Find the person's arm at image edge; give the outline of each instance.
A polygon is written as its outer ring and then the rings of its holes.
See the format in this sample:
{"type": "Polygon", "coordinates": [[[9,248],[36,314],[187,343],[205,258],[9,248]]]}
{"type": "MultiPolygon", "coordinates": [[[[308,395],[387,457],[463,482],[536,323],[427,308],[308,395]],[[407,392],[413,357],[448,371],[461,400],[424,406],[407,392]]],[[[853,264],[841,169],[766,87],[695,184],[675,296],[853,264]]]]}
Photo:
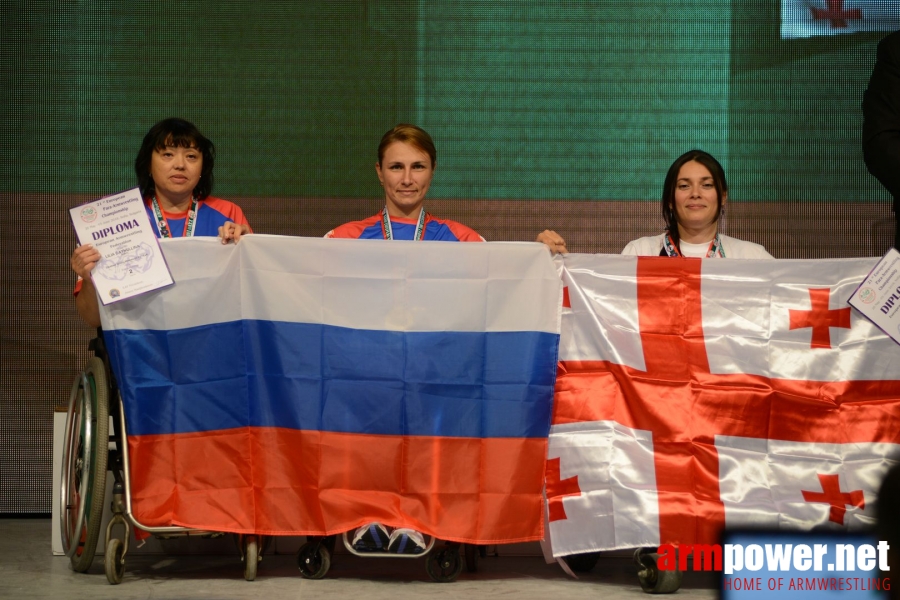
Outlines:
{"type": "Polygon", "coordinates": [[[895,198],[900,198],[900,31],[884,38],[878,47],[877,58],[862,104],[864,120],[863,131],[863,143],[864,159],[869,172],[879,180],[895,198]]]}

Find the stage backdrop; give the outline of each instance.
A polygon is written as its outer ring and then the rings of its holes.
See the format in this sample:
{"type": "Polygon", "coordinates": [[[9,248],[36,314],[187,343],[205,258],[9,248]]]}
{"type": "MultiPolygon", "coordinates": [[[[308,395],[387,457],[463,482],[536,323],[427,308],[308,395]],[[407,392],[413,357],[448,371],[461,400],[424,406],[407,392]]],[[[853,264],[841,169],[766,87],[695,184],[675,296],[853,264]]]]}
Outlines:
{"type": "Polygon", "coordinates": [[[0,360],[4,368],[0,436],[0,513],[48,513],[51,500],[51,414],[67,397],[71,379],[85,361],[91,331],[78,322],[70,299],[74,276],[67,265],[74,243],[66,208],[135,185],[133,160],[144,133],[159,119],[178,115],[193,121],[216,143],[215,194],[241,203],[257,232],[318,237],[339,223],[373,214],[382,203],[374,166],[379,136],[398,122],[414,122],[431,131],[438,145],[438,165],[428,210],[473,226],[489,240],[530,240],[547,226],[565,235],[572,251],[617,253],[631,238],[660,231],[658,200],[663,174],[674,157],[695,146],[713,152],[727,168],[731,190],[725,232],[761,243],[780,259],[881,255],[894,233],[887,195],[866,172],[860,153],[860,102],[885,25],[872,22],[866,9],[846,27],[797,12],[800,34],[783,23],[793,9],[781,2],[686,1],[497,3],[488,0],[329,2],[217,2],[198,0],[178,4],[98,2],[44,3],[3,2],[0,50],[4,96],[0,129],[0,270],[3,279],[0,360]]]}

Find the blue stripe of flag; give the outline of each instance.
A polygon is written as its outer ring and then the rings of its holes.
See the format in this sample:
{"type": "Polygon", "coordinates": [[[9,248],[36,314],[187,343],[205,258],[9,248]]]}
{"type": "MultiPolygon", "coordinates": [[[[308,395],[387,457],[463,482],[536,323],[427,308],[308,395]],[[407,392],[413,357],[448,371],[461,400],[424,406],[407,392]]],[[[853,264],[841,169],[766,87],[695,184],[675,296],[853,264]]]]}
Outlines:
{"type": "Polygon", "coordinates": [[[188,433],[253,426],[368,434],[467,437],[546,437],[549,432],[559,335],[539,332],[404,332],[360,330],[325,325],[247,320],[176,330],[117,330],[104,332],[114,370],[121,385],[129,433],[138,435],[188,433]]]}

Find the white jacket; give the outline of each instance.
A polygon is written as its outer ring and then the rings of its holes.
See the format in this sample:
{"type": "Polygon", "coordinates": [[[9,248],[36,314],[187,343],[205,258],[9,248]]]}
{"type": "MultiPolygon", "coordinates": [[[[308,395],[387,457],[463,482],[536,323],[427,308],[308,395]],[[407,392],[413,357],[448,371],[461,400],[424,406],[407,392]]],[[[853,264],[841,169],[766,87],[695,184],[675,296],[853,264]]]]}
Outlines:
{"type": "MultiPolygon", "coordinates": [[[[737,239],[723,234],[719,234],[720,240],[725,258],[754,259],[774,259],[762,245],[737,239]]],[[[658,256],[663,248],[665,233],[657,235],[639,238],[628,243],[622,251],[622,255],[653,256],[658,256]]],[[[709,248],[709,243],[695,244],[680,241],[680,248],[684,257],[692,257],[705,258],[709,248]]]]}

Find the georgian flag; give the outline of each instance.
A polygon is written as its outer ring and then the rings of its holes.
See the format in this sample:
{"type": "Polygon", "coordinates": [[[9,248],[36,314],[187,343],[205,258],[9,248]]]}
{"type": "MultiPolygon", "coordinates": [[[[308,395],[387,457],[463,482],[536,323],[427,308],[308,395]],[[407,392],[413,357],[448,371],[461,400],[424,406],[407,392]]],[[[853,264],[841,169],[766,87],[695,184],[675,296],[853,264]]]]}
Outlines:
{"type": "Polygon", "coordinates": [[[900,460],[900,347],[846,304],[849,297],[877,261],[873,259],[806,261],[714,260],[574,255],[566,256],[561,267],[570,307],[563,311],[559,365],[546,478],[549,523],[553,555],[674,543],[714,543],[723,526],[764,525],[797,529],[862,527],[872,522],[878,486],[889,466],[900,460]]]}
{"type": "Polygon", "coordinates": [[[900,3],[896,0],[782,0],[781,9],[781,38],[786,39],[803,38],[869,31],[895,31],[900,29],[900,3]]]}

